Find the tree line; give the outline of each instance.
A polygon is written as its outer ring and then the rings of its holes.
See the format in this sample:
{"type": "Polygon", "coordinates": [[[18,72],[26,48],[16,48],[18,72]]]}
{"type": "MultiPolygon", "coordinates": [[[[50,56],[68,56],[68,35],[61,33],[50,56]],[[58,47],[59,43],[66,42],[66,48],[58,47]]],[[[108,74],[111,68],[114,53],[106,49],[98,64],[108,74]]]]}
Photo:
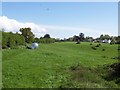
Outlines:
{"type": "Polygon", "coordinates": [[[120,44],[120,36],[110,36],[107,34],[103,35],[102,33],[99,37],[95,38],[87,36],[85,38],[85,34],[84,33],[80,33],[77,37],[77,35],[75,35],[72,37],[66,38],[68,39],[65,38],[61,40],[59,39],[57,39],[57,42],[62,42],[69,41],[70,42],[74,41],[77,43],[75,44],[80,44],[80,42],[90,42],[101,43],[105,43],[116,44],[120,44]]]}
{"type": "Polygon", "coordinates": [[[48,43],[46,44],[57,42],[67,42],[65,41],[70,42],[76,42],[76,44],[80,44],[80,42],[95,42],[99,43],[104,42],[110,40],[110,44],[120,44],[120,36],[116,37],[118,36],[115,37],[107,35],[108,34],[103,35],[103,34],[99,36],[100,37],[94,39],[93,37],[92,37],[87,36],[86,38],[84,33],[79,33],[78,37],[77,35],[75,35],[72,37],[70,37],[66,39],[67,38],[62,39],[56,38],[58,39],[52,38],[51,38],[49,34],[45,34],[44,36],[39,38],[35,37],[35,36],[31,30],[32,29],[28,27],[26,28],[20,28],[20,30],[18,30],[22,33],[21,34],[17,33],[7,32],[5,32],[3,28],[1,31],[2,35],[2,47],[3,49],[8,48],[14,48],[21,45],[26,45],[26,43],[29,44],[34,42],[41,43],[48,43]]]}
{"type": "Polygon", "coordinates": [[[38,38],[37,39],[31,30],[31,28],[27,27],[29,28],[20,28],[20,30],[18,30],[22,33],[21,34],[17,33],[7,32],[5,32],[3,28],[1,31],[2,35],[2,47],[3,49],[10,48],[16,48],[17,46],[29,44],[34,42],[41,43],[54,43],[55,41],[55,39],[50,37],[50,35],[49,34],[45,34],[44,37],[38,38]]]}

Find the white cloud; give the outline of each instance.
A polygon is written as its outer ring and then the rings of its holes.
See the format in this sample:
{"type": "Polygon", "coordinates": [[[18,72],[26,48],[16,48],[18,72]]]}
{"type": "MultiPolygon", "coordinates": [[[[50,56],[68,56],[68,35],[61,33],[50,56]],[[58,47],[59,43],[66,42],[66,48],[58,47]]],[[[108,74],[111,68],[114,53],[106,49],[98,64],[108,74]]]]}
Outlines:
{"type": "Polygon", "coordinates": [[[100,36],[102,34],[108,34],[112,36],[113,34],[113,36],[117,35],[117,31],[114,31],[109,29],[109,31],[107,30],[98,28],[97,30],[97,28],[83,27],[76,27],[66,26],[46,25],[38,25],[34,23],[27,23],[29,22],[25,23],[19,22],[13,19],[10,19],[5,16],[0,16],[0,28],[4,28],[6,30],[4,31],[11,32],[9,31],[15,32],[19,32],[19,30],[20,28],[29,27],[31,28],[33,33],[34,33],[36,37],[40,37],[46,34],[46,33],[50,34],[51,37],[58,38],[66,38],[70,37],[74,35],[77,35],[82,32],[83,33],[85,33],[85,36],[91,36],[95,38],[100,36]]]}
{"type": "Polygon", "coordinates": [[[19,30],[20,28],[29,27],[33,30],[30,30],[36,35],[34,36],[40,37],[41,35],[41,33],[46,32],[46,29],[45,28],[38,25],[34,23],[28,23],[30,22],[25,23],[19,22],[13,19],[9,19],[8,17],[4,16],[0,16],[0,28],[4,28],[6,30],[4,31],[11,32],[9,31],[15,32],[19,32],[19,30]]]}

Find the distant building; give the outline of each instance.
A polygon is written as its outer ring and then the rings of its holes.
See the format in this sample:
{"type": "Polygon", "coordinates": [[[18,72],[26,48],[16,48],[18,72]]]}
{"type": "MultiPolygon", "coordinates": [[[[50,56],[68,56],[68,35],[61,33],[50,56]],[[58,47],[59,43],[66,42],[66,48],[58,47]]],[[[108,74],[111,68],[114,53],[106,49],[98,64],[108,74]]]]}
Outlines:
{"type": "Polygon", "coordinates": [[[92,41],[95,43],[111,43],[111,42],[110,38],[109,40],[106,39],[102,40],[98,40],[96,39],[92,41]]]}
{"type": "Polygon", "coordinates": [[[110,43],[112,41],[110,40],[105,39],[100,41],[103,43],[110,43]]]}

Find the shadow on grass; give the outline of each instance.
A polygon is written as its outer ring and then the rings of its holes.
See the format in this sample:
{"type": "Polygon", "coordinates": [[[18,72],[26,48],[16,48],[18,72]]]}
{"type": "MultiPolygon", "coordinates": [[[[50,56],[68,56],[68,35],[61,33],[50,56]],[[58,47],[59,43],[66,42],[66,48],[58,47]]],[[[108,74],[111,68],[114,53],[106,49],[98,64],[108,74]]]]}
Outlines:
{"type": "Polygon", "coordinates": [[[119,88],[120,86],[120,62],[119,64],[117,63],[115,64],[109,65],[99,66],[96,68],[94,68],[84,67],[79,64],[75,65],[69,67],[69,70],[71,74],[71,80],[65,85],[63,85],[60,87],[65,88],[69,87],[74,88],[119,88]]]}
{"type": "Polygon", "coordinates": [[[110,81],[114,81],[115,83],[120,85],[120,63],[115,63],[111,65],[107,65],[103,67],[107,69],[103,70],[107,72],[105,72],[106,74],[102,76],[105,80],[110,81]]]}

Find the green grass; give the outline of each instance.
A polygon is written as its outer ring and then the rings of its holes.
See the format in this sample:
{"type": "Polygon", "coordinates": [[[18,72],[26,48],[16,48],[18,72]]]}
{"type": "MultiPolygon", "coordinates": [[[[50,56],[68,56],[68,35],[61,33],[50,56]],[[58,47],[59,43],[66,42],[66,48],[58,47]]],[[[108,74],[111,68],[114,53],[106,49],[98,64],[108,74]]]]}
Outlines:
{"type": "Polygon", "coordinates": [[[6,88],[46,88],[73,87],[96,87],[100,88],[105,87],[120,87],[115,83],[106,81],[95,72],[95,69],[99,66],[101,66],[107,64],[111,64],[115,62],[117,62],[117,60],[111,58],[118,56],[117,51],[118,46],[116,45],[101,44],[101,46],[96,49],[98,50],[94,50],[90,47],[95,46],[96,46],[97,42],[92,45],[88,44],[90,43],[85,43],[77,44],[70,42],[66,42],[64,43],[42,44],[40,44],[38,49],[34,50],[28,49],[7,49],[2,52],[3,75],[2,80],[3,78],[3,87],[6,88]],[[75,71],[70,69],[76,66],[78,69],[75,68],[75,71]],[[102,50],[105,49],[105,51],[102,50]]]}

